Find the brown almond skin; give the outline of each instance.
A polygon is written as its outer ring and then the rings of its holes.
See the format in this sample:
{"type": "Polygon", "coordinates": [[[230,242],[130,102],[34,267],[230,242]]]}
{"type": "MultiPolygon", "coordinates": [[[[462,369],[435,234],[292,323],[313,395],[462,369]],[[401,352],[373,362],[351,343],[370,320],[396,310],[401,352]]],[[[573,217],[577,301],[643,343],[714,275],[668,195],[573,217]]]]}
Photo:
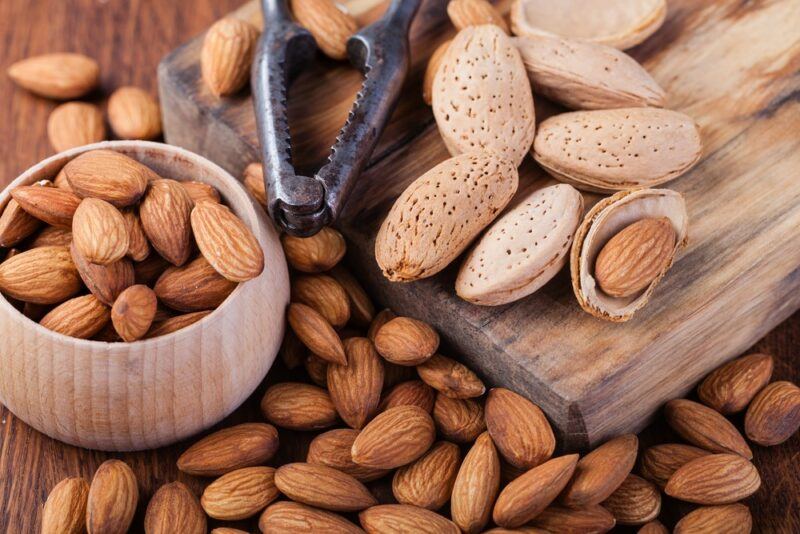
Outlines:
{"type": "Polygon", "coordinates": [[[458,446],[450,442],[442,441],[433,445],[430,450],[413,463],[398,469],[395,473],[392,480],[392,493],[399,503],[413,505],[435,511],[442,507],[449,500],[460,465],[461,454],[458,446]]]}
{"type": "Polygon", "coordinates": [[[493,5],[486,0],[449,0],[447,7],[447,12],[450,19],[457,30],[461,30],[467,27],[488,24],[493,24],[499,27],[507,34],[509,33],[508,26],[502,16],[493,5]]]}
{"type": "Polygon", "coordinates": [[[350,306],[350,321],[356,326],[367,328],[375,316],[375,308],[370,298],[362,286],[349,270],[340,264],[332,269],[329,274],[339,283],[346,293],[348,297],[350,306]]]}
{"type": "Polygon", "coordinates": [[[759,391],[768,384],[773,372],[774,363],[771,356],[764,354],[757,353],[738,358],[716,369],[704,379],[697,389],[698,395],[702,403],[725,415],[737,413],[745,409],[759,391]]]}
{"type": "Polygon", "coordinates": [[[106,265],[113,263],[123,258],[128,252],[130,240],[127,223],[119,210],[109,203],[99,199],[85,198],[81,202],[74,214],[72,226],[73,242],[83,257],[92,263],[106,265]]]}
{"type": "Polygon", "coordinates": [[[115,301],[111,311],[111,319],[115,330],[124,341],[131,342],[142,338],[149,330],[155,317],[158,304],[157,296],[150,288],[144,285],[133,285],[124,290],[115,301]]]}
{"type": "Polygon", "coordinates": [[[368,328],[367,337],[375,343],[375,338],[379,330],[387,323],[398,316],[390,309],[386,308],[377,313],[373,318],[368,328]]]}
{"type": "Polygon", "coordinates": [[[539,527],[552,534],[568,534],[581,532],[604,533],[613,529],[616,523],[614,517],[604,508],[598,505],[593,505],[580,509],[574,509],[552,506],[543,511],[533,522],[533,526],[539,527]]]}
{"type": "Polygon", "coordinates": [[[654,520],[643,525],[637,532],[637,534],[669,534],[669,530],[660,522],[658,520],[654,520]]]}
{"type": "Polygon", "coordinates": [[[656,445],[645,449],[641,456],[640,474],[663,489],[666,485],[668,480],[676,470],[686,463],[697,458],[711,454],[711,452],[689,445],[674,443],[656,445]]]}
{"type": "Polygon", "coordinates": [[[109,98],[107,109],[109,122],[113,131],[120,139],[150,140],[159,137],[162,132],[161,115],[159,103],[147,92],[140,88],[126,85],[115,90],[109,98]]]}
{"type": "Polygon", "coordinates": [[[277,430],[271,425],[264,423],[246,423],[218,430],[196,442],[179,457],[177,463],[178,469],[187,474],[198,476],[218,476],[241,468],[259,465],[268,462],[278,449],[279,441],[277,430]]]}
{"type": "Polygon", "coordinates": [[[79,339],[89,339],[102,329],[110,319],[110,309],[92,295],[85,295],[68,300],[54,308],[41,319],[40,324],[49,330],[79,339]]]}
{"type": "Polygon", "coordinates": [[[435,398],[435,392],[430,386],[419,380],[412,380],[398,384],[388,391],[381,401],[378,411],[381,412],[393,407],[405,405],[410,405],[417,406],[429,413],[433,410],[435,398]]]}
{"type": "Polygon", "coordinates": [[[242,181],[245,187],[248,191],[266,211],[268,208],[267,195],[264,180],[263,167],[260,162],[252,162],[246,167],[243,173],[242,181]]]}
{"type": "Polygon", "coordinates": [[[89,534],[123,534],[129,529],[135,513],[138,500],[138,490],[136,477],[130,467],[122,461],[116,460],[108,460],[102,463],[95,473],[90,486],[88,497],[86,516],[86,526],[89,534]]]}
{"type": "Polygon", "coordinates": [[[144,231],[152,245],[161,256],[174,265],[181,266],[189,259],[192,251],[192,233],[191,216],[193,205],[191,198],[184,188],[176,180],[160,179],[151,181],[150,186],[139,207],[139,215],[144,231]]]}
{"type": "Polygon", "coordinates": [[[661,496],[658,488],[652,483],[636,475],[629,474],[623,483],[601,505],[611,512],[618,525],[642,525],[658,517],[661,510],[661,496]]]}
{"type": "Polygon", "coordinates": [[[747,460],[736,454],[725,453],[704,456],[691,461],[679,468],[670,478],[664,490],[667,495],[685,501],[705,505],[730,504],[748,497],[757,491],[761,483],[759,474],[754,465],[747,460]]]}
{"type": "Polygon", "coordinates": [[[47,123],[47,132],[49,141],[55,152],[62,152],[72,148],[102,141],[106,138],[106,130],[102,112],[98,106],[84,102],[68,102],[58,106],[50,113],[47,123]]]}
{"type": "Polygon", "coordinates": [[[409,505],[397,504],[387,504],[372,507],[360,513],[359,518],[361,525],[368,534],[400,534],[407,533],[430,534],[460,534],[460,530],[453,522],[438,514],[425,509],[409,505]]]}
{"type": "Polygon", "coordinates": [[[89,485],[83,478],[71,477],[63,480],[53,487],[48,496],[43,508],[41,534],[82,534],[85,530],[86,511],[89,489],[89,485]]]}
{"type": "Polygon", "coordinates": [[[237,92],[247,83],[259,33],[254,26],[243,20],[233,17],[226,17],[213,24],[206,34],[201,51],[201,65],[202,77],[211,92],[218,97],[231,95],[237,92]]]}
{"type": "Polygon", "coordinates": [[[326,389],[328,388],[327,375],[328,362],[312,353],[309,353],[303,363],[304,367],[312,382],[318,386],[326,389]]]}
{"type": "Polygon", "coordinates": [[[343,236],[337,231],[329,227],[325,227],[312,237],[297,237],[286,234],[281,235],[281,242],[289,265],[296,270],[307,273],[318,273],[330,270],[341,260],[346,251],[346,245],[343,236]]]}
{"type": "Polygon", "coordinates": [[[223,527],[219,527],[214,529],[210,531],[210,534],[249,534],[245,531],[239,530],[239,529],[223,527]]]}
{"type": "Polygon", "coordinates": [[[540,465],[529,470],[513,480],[501,492],[494,507],[493,514],[493,519],[496,524],[509,529],[520,527],[528,523],[543,511],[553,502],[569,481],[575,469],[579,458],[578,454],[572,454],[551,459],[540,465]]]}
{"type": "Polygon", "coordinates": [[[66,247],[50,246],[41,247],[18,253],[0,264],[0,290],[7,296],[26,302],[47,305],[60,303],[78,293],[81,287],[77,269],[66,247]]]}
{"type": "Polygon", "coordinates": [[[396,317],[382,326],[375,336],[374,342],[377,350],[387,360],[398,365],[415,366],[423,363],[433,356],[439,345],[439,335],[431,326],[421,321],[406,317],[396,317]]]}
{"type": "Polygon", "coordinates": [[[100,71],[99,66],[95,60],[82,54],[72,53],[53,53],[26,58],[11,65],[7,72],[10,78],[18,85],[37,95],[58,100],[68,100],[78,98],[88,93],[99,85],[100,71]]]}
{"type": "Polygon", "coordinates": [[[430,386],[447,396],[455,398],[470,398],[482,396],[486,389],[483,383],[474,372],[464,365],[440,354],[436,354],[416,368],[421,379],[430,386]]]}
{"type": "Polygon", "coordinates": [[[415,367],[401,366],[384,360],[384,389],[390,388],[402,382],[409,381],[418,378],[415,367]]]}
{"type": "Polygon", "coordinates": [[[287,382],[274,385],[267,389],[261,403],[261,410],[267,420],[279,427],[294,430],[317,430],[329,427],[336,423],[338,415],[329,395],[324,389],[312,385],[293,382],[287,382]]]}
{"type": "Polygon", "coordinates": [[[675,525],[674,534],[722,533],[729,534],[749,534],[752,530],[753,525],[752,516],[747,506],[738,503],[726,505],[701,507],[694,510],[685,516],[675,525]]]}
{"type": "Polygon", "coordinates": [[[180,482],[173,482],[161,486],[155,493],[148,504],[144,521],[145,534],[169,534],[179,532],[186,534],[205,534],[207,530],[207,523],[205,515],[196,496],[186,485],[180,482]]]}
{"type": "Polygon", "coordinates": [[[53,187],[34,186],[22,186],[12,189],[10,193],[12,198],[17,201],[20,207],[34,217],[50,225],[68,229],[71,229],[72,221],[75,212],[81,202],[81,198],[69,191],[53,187]]]}
{"type": "Polygon", "coordinates": [[[62,228],[50,226],[46,226],[36,235],[31,243],[29,248],[35,248],[43,246],[62,246],[69,247],[72,240],[72,234],[70,230],[62,228]]]}
{"type": "Polygon", "coordinates": [[[747,437],[762,446],[772,446],[785,442],[800,429],[800,388],[791,382],[785,381],[779,381],[770,384],[758,393],[746,412],[744,427],[747,437]]]}
{"type": "Polygon", "coordinates": [[[119,208],[134,204],[141,198],[147,188],[149,182],[158,178],[156,174],[146,166],[123,154],[112,150],[101,149],[84,153],[69,162],[62,169],[73,192],[81,198],[90,197],[102,199],[119,208]]]}
{"type": "Polygon", "coordinates": [[[347,358],[340,338],[329,322],[313,308],[301,303],[290,303],[287,313],[287,319],[296,336],[315,354],[329,362],[341,365],[347,365],[347,358]]]}
{"type": "Polygon", "coordinates": [[[489,520],[499,490],[500,478],[500,460],[494,444],[488,432],[484,432],[476,440],[472,447],[466,455],[460,467],[453,488],[450,507],[452,519],[465,533],[470,534],[480,532],[489,520]]]}
{"type": "Polygon", "coordinates": [[[286,329],[279,354],[283,362],[290,371],[303,364],[308,351],[291,330],[286,329]]]}
{"type": "Polygon", "coordinates": [[[428,413],[415,406],[400,406],[390,409],[376,416],[362,431],[354,442],[351,451],[354,462],[365,466],[383,469],[391,469],[411,463],[427,451],[435,439],[435,430],[433,421],[428,413]]]}
{"type": "Polygon", "coordinates": [[[327,366],[327,384],[330,396],[342,420],[350,426],[357,429],[363,428],[366,423],[377,411],[383,386],[383,361],[375,350],[370,339],[359,337],[345,339],[343,344],[347,358],[347,366],[331,364],[327,366]]]}
{"type": "Polygon", "coordinates": [[[739,454],[748,460],[753,458],[752,452],[742,436],[734,425],[713,409],[698,403],[685,399],[675,399],[668,402],[665,406],[665,417],[670,426],[682,437],[694,445],[713,452],[739,454]]]}
{"type": "Polygon", "coordinates": [[[119,295],[127,288],[135,284],[135,275],[133,267],[130,261],[124,258],[108,265],[92,264],[82,256],[73,243],[70,247],[71,257],[81,278],[91,293],[97,297],[100,301],[109,306],[113,305],[119,295]]]}
{"type": "Polygon", "coordinates": [[[211,313],[211,311],[199,311],[185,314],[167,318],[167,319],[154,322],[150,329],[144,338],[148,339],[153,338],[173,333],[189,326],[201,320],[211,313]]]}
{"type": "Polygon", "coordinates": [[[310,443],[306,461],[311,464],[322,465],[336,469],[352,476],[361,482],[369,482],[380,478],[389,473],[389,470],[366,467],[356,464],[352,459],[351,449],[354,442],[359,433],[358,429],[336,429],[325,432],[316,436],[310,443]]]}
{"type": "Polygon", "coordinates": [[[159,255],[154,253],[147,256],[144,260],[135,262],[133,266],[134,270],[136,283],[152,286],[157,279],[171,264],[159,255]]]}
{"type": "Polygon", "coordinates": [[[221,198],[218,190],[213,186],[199,181],[187,180],[179,182],[186,190],[193,202],[196,204],[202,201],[220,202],[221,198]]]}
{"type": "Polygon", "coordinates": [[[338,8],[336,4],[330,0],[293,0],[290,2],[292,12],[299,23],[313,35],[319,48],[324,54],[333,59],[342,60],[347,58],[347,39],[358,30],[358,22],[345,10],[338,8]]]}
{"type": "Polygon", "coordinates": [[[432,416],[433,417],[438,431],[444,438],[457,443],[469,443],[473,441],[487,428],[484,415],[484,408],[478,401],[471,399],[454,399],[441,394],[437,394],[432,416]]]}
{"type": "Polygon", "coordinates": [[[540,464],[551,457],[555,448],[555,438],[550,425],[541,409],[524,397],[507,389],[495,388],[490,391],[486,401],[486,424],[489,432],[503,457],[512,465],[521,469],[528,469],[540,464]]]}
{"type": "Polygon", "coordinates": [[[129,238],[129,245],[127,253],[132,260],[139,262],[144,260],[150,255],[150,246],[146,236],[137,212],[131,209],[122,212],[128,232],[129,238]]]}
{"type": "Polygon", "coordinates": [[[203,493],[200,503],[206,514],[215,519],[232,521],[245,519],[253,516],[261,511],[278,497],[279,493],[274,481],[276,469],[272,467],[260,466],[255,466],[238,469],[230,472],[217,479],[208,486],[203,493]]]}
{"type": "Polygon", "coordinates": [[[33,234],[39,228],[41,224],[40,220],[29,214],[21,207],[17,201],[11,198],[0,216],[0,247],[12,247],[33,234]]]}
{"type": "Polygon", "coordinates": [[[443,58],[453,39],[448,39],[440,44],[434,51],[429,58],[424,75],[422,97],[424,102],[430,106],[432,102],[433,81],[443,58]]]}
{"type": "Polygon", "coordinates": [[[268,506],[259,519],[259,528],[261,532],[268,532],[276,534],[316,534],[326,532],[334,532],[344,534],[363,534],[363,530],[344,518],[340,515],[302,504],[289,501],[281,501],[268,506]]]}
{"type": "Polygon", "coordinates": [[[335,469],[326,466],[306,463],[291,463],[279,467],[275,473],[275,484],[280,491],[294,501],[332,511],[343,512],[359,511],[379,503],[364,485],[353,477],[335,469]]]}
{"type": "Polygon", "coordinates": [[[565,505],[571,508],[584,508],[598,504],[608,498],[623,482],[631,471],[635,463],[638,450],[638,439],[635,435],[627,434],[613,439],[598,447],[579,460],[572,480],[560,497],[560,501],[565,505]]]}
{"type": "Polygon", "coordinates": [[[313,308],[323,316],[333,327],[338,328],[345,326],[350,318],[350,299],[342,286],[331,276],[318,274],[316,275],[300,275],[293,277],[291,288],[292,301],[301,303],[313,308]]]}
{"type": "Polygon", "coordinates": [[[153,288],[160,301],[165,305],[176,310],[184,312],[190,312],[218,308],[239,284],[230,281],[222,276],[202,257],[198,258],[180,267],[170,267],[159,277],[153,288]]]}

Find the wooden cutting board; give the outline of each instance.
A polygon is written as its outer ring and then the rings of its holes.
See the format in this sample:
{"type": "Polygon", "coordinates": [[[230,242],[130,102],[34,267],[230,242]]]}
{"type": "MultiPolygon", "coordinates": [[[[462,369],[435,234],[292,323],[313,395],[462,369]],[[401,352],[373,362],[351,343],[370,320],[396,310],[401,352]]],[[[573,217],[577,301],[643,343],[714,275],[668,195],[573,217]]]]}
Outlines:
{"type": "MultiPolygon", "coordinates": [[[[667,22],[651,39],[631,52],[669,93],[668,106],[693,116],[701,126],[706,151],[701,163],[690,173],[667,185],[685,194],[690,215],[690,245],[657,290],[649,305],[626,324],[610,324],[584,314],[576,303],[565,271],[534,295],[513,304],[494,308],[472,306],[454,296],[454,267],[431,279],[410,284],[390,284],[383,279],[373,257],[374,234],[394,199],[408,183],[448,156],[430,112],[419,96],[426,60],[437,44],[455,33],[445,14],[445,0],[425,1],[411,30],[413,64],[402,99],[339,224],[350,241],[349,260],[378,300],[399,312],[427,320],[439,329],[451,349],[492,383],[522,391],[548,413],[567,450],[592,445],[613,435],[640,429],[665,400],[682,395],[709,370],[744,350],[800,306],[800,4],[795,0],[739,2],[719,0],[670,0],[667,22]]],[[[198,66],[202,35],[166,57],[158,70],[167,141],[204,154],[236,175],[260,154],[249,92],[219,102],[202,86],[198,66]]],[[[298,79],[290,94],[290,115],[297,167],[310,173],[323,162],[360,84],[360,75],[344,65],[322,60],[298,79]]],[[[544,174],[529,158],[522,166],[520,193],[547,182],[544,174]]],[[[381,15],[376,0],[354,0],[347,3],[363,23],[381,15]]],[[[252,1],[233,14],[261,25],[258,3],[252,1]]],[[[543,117],[559,110],[539,97],[536,115],[543,117]]]]}

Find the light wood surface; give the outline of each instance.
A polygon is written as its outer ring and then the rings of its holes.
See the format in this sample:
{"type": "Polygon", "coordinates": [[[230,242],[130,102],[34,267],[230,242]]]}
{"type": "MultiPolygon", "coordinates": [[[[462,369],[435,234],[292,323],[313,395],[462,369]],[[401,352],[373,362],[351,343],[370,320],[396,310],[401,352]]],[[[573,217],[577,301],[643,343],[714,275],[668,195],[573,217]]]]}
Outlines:
{"type": "Polygon", "coordinates": [[[219,167],[186,150],[158,143],[130,141],[113,141],[71,150],[52,157],[27,170],[0,194],[0,206],[8,202],[10,188],[52,178],[69,159],[94,148],[115,149],[145,164],[164,177],[202,181],[216,187],[229,206],[254,231],[265,253],[266,268],[259,277],[239,285],[213,313],[176,333],[131,343],[111,343],[77,339],[53,332],[22,315],[3,298],[0,303],[0,401],[28,424],[55,439],[88,448],[117,451],[147,449],[174,443],[216,424],[240,405],[262,381],[275,358],[284,331],[284,313],[288,300],[288,272],[276,231],[260,209],[238,183],[219,167]]]}

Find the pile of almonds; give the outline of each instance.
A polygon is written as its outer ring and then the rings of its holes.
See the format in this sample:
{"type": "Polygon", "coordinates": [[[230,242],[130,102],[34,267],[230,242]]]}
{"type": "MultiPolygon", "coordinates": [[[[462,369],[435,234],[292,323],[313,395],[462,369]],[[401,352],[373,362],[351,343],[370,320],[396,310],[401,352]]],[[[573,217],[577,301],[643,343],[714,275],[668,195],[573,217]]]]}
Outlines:
{"type": "MultiPolygon", "coordinates": [[[[502,387],[487,391],[481,379],[463,364],[441,353],[439,335],[429,324],[385,310],[378,313],[355,277],[339,263],[346,251],[345,239],[329,227],[312,238],[282,237],[283,249],[292,268],[292,302],[286,314],[290,325],[280,355],[289,371],[305,366],[306,376],[268,386],[259,406],[266,422],[247,422],[211,433],[188,448],[178,459],[178,469],[190,475],[212,479],[199,499],[183,484],[175,481],[160,488],[151,499],[145,517],[146,533],[205,533],[207,517],[224,522],[257,517],[260,532],[478,533],[533,532],[607,532],[617,525],[633,525],[650,534],[669,532],[659,521],[662,493],[698,506],[677,523],[674,533],[749,533],[753,522],[748,508],[738,502],[758,490],[761,482],[746,440],[725,416],[746,410],[745,436],[763,447],[784,442],[800,428],[800,388],[788,382],[770,382],[773,359],[761,353],[742,357],[715,370],[698,387],[699,402],[679,398],[666,404],[665,419],[686,443],[659,444],[640,451],[636,435],[617,436],[586,454],[557,454],[557,440],[543,411],[529,399],[502,387]]],[[[122,531],[130,525],[138,498],[129,470],[115,460],[102,465],[89,488],[81,479],[67,479],[54,488],[45,506],[44,525],[83,525],[84,514],[92,532],[122,531]]],[[[218,528],[215,534],[243,533],[238,529],[218,528]]]]}
{"type": "Polygon", "coordinates": [[[8,250],[0,266],[0,292],[32,320],[53,331],[77,338],[129,342],[171,333],[202,319],[225,300],[238,284],[258,276],[264,268],[264,255],[256,238],[237,216],[222,204],[218,190],[206,183],[162,178],[150,168],[121,153],[109,150],[87,151],[66,164],[52,181],[47,180],[11,189],[11,198],[0,216],[0,245],[8,250]]]}

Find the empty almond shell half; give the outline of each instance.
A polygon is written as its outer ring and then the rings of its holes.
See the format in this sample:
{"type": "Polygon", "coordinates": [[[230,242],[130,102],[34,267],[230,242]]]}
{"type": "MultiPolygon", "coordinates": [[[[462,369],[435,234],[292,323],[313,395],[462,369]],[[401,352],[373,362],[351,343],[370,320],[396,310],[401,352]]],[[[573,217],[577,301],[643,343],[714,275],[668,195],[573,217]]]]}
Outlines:
{"type": "Polygon", "coordinates": [[[566,184],[558,184],[536,190],[523,199],[493,224],[470,252],[462,265],[456,281],[456,292],[463,299],[478,305],[501,305],[517,300],[533,293],[551,279],[566,263],[570,245],[583,213],[583,197],[577,190],[566,184]]]}
{"type": "Polygon", "coordinates": [[[677,252],[687,245],[688,217],[683,196],[676,191],[665,189],[641,189],[632,191],[622,191],[600,201],[588,212],[576,233],[572,245],[570,261],[573,290],[581,307],[587,312],[599,318],[615,322],[625,322],[647,303],[656,286],[673,263],[677,252]],[[598,255],[611,238],[633,223],[642,219],[666,217],[672,224],[676,235],[675,245],[669,260],[647,287],[637,294],[626,297],[613,297],[606,294],[600,289],[594,276],[595,263],[598,255]]]}

